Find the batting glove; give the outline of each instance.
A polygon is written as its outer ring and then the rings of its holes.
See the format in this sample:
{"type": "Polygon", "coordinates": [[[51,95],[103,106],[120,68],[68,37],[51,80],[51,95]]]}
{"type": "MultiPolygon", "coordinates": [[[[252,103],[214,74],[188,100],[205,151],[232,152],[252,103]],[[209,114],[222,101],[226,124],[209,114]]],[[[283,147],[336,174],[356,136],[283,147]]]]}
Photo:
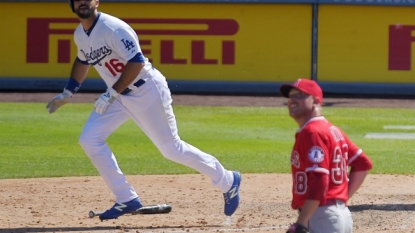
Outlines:
{"type": "Polygon", "coordinates": [[[289,229],[288,229],[286,233],[309,233],[309,230],[304,226],[300,224],[296,223],[295,223],[291,225],[289,229]]]}
{"type": "Polygon", "coordinates": [[[54,113],[58,108],[65,104],[69,102],[73,94],[72,92],[66,89],[64,89],[63,93],[60,94],[56,96],[48,103],[46,107],[48,110],[50,114],[54,113]]]}
{"type": "Polygon", "coordinates": [[[118,97],[119,93],[118,93],[112,88],[108,88],[106,92],[102,94],[101,95],[96,101],[94,105],[95,107],[95,111],[100,114],[105,114],[110,106],[115,100],[118,97]]]}

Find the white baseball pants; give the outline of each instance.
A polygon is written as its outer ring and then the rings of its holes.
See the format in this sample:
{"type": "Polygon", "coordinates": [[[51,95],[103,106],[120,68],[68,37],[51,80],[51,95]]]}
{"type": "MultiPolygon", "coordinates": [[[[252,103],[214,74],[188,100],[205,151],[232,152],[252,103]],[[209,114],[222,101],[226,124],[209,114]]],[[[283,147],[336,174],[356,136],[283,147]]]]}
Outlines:
{"type": "Polygon", "coordinates": [[[353,229],[353,220],[350,211],[344,202],[337,200],[335,205],[322,206],[317,209],[312,216],[309,221],[309,229],[310,233],[352,233],[353,229]]]}
{"type": "Polygon", "coordinates": [[[227,192],[230,188],[233,182],[233,173],[225,169],[219,161],[214,157],[181,140],[179,136],[175,116],[173,111],[171,94],[164,76],[157,69],[151,69],[144,79],[147,82],[138,88],[133,87],[133,91],[126,95],[120,95],[110,107],[106,114],[99,114],[93,111],[86,122],[80,136],[79,142],[82,147],[108,186],[114,194],[118,203],[123,203],[139,197],[134,189],[127,181],[125,176],[119,167],[116,158],[106,142],[107,137],[129,119],[133,120],[151,140],[159,150],[163,156],[175,162],[185,165],[194,169],[200,173],[207,175],[211,179],[214,186],[218,188],[223,192],[227,192]]]}

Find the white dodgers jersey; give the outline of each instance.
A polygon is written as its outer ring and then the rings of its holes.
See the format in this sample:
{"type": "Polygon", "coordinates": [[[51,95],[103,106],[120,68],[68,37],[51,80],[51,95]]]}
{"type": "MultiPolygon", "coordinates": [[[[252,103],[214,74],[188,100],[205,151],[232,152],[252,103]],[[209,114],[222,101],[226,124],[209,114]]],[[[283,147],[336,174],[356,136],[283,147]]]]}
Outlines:
{"type": "Polygon", "coordinates": [[[127,62],[138,55],[140,56],[139,62],[145,63],[145,67],[141,71],[133,83],[138,80],[152,67],[151,63],[143,55],[140,47],[138,37],[134,30],[125,22],[117,18],[101,12],[99,12],[98,17],[93,26],[88,31],[84,31],[81,23],[77,28],[74,33],[75,42],[78,48],[78,58],[82,63],[91,65],[95,68],[107,85],[110,88],[119,78],[127,62]]]}

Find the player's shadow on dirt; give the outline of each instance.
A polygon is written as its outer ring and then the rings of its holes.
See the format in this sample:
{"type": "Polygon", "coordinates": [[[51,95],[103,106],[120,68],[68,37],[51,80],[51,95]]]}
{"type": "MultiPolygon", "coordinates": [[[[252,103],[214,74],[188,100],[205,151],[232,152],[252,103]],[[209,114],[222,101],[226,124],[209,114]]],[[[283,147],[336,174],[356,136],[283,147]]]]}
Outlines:
{"type": "Polygon", "coordinates": [[[216,230],[217,229],[223,227],[223,225],[207,225],[201,224],[203,225],[195,225],[187,226],[189,225],[183,226],[184,225],[178,226],[160,226],[138,227],[108,227],[110,226],[87,227],[43,227],[45,228],[37,227],[13,228],[3,229],[0,228],[0,233],[16,233],[39,232],[81,232],[85,231],[89,232],[94,231],[92,232],[100,231],[104,232],[113,231],[131,231],[138,230],[136,231],[143,230],[167,230],[182,229],[180,230],[191,232],[193,228],[201,229],[202,228],[206,229],[211,228],[216,230]]]}
{"type": "Polygon", "coordinates": [[[415,204],[366,204],[364,205],[353,205],[349,206],[350,211],[353,212],[358,212],[366,210],[371,210],[390,211],[415,211],[415,204]]]}

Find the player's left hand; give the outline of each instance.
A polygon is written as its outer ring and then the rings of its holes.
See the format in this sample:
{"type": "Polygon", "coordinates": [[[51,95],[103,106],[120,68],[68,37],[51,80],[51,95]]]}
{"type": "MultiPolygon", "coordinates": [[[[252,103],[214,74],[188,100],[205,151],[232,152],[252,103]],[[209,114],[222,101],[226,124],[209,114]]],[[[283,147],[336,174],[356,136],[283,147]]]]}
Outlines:
{"type": "Polygon", "coordinates": [[[309,233],[309,229],[304,226],[300,224],[296,223],[295,223],[291,225],[289,229],[288,229],[286,233],[309,233]]]}
{"type": "Polygon", "coordinates": [[[112,87],[108,88],[106,92],[102,94],[101,95],[96,101],[94,105],[95,109],[96,112],[100,114],[105,114],[110,106],[115,100],[118,97],[119,93],[117,93],[112,87]]]}

